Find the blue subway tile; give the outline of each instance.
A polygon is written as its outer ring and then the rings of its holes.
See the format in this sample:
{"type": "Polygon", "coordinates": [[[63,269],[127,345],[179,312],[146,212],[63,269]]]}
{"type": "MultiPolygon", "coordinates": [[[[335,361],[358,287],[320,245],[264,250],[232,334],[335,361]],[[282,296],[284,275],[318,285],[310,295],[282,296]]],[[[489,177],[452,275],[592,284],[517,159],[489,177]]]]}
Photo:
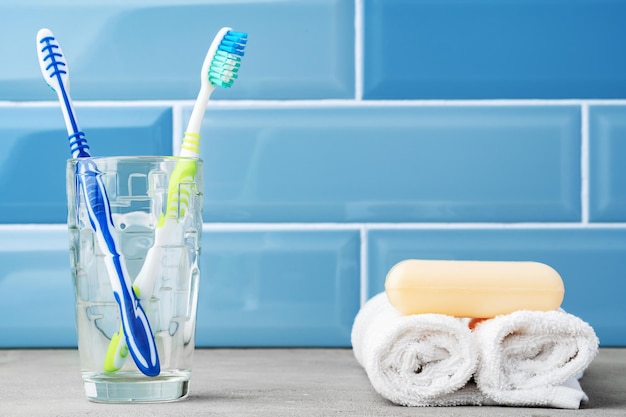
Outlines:
{"type": "Polygon", "coordinates": [[[75,301],[70,268],[67,231],[62,229],[47,231],[25,228],[6,230],[0,229],[0,318],[0,335],[0,348],[41,347],[75,347],[77,343],[75,325],[75,301]]]}
{"type": "Polygon", "coordinates": [[[591,106],[589,112],[589,216],[591,221],[608,222],[626,222],[626,106],[591,106]]]}
{"type": "MultiPolygon", "coordinates": [[[[203,126],[201,151],[205,164],[205,221],[229,222],[447,222],[468,221],[491,222],[575,221],[580,219],[580,109],[575,106],[489,106],[421,107],[370,106],[364,107],[209,109],[203,126]]],[[[185,123],[190,116],[190,107],[184,110],[185,123]]]]}
{"type": "MultiPolygon", "coordinates": [[[[359,231],[219,232],[204,232],[196,345],[204,346],[349,346],[352,321],[359,307],[360,270],[359,251],[359,231]]],[[[0,230],[0,315],[12,319],[0,321],[0,347],[76,347],[74,293],[70,272],[67,231],[63,230],[20,229],[0,230]]]]}
{"type": "Polygon", "coordinates": [[[350,346],[350,334],[353,319],[359,308],[360,268],[359,254],[360,244],[358,231],[293,231],[225,232],[205,231],[203,238],[200,293],[199,297],[196,346],[350,346]]]}
{"type": "Polygon", "coordinates": [[[50,96],[42,78],[36,58],[35,36],[40,28],[47,27],[56,35],[67,58],[71,74],[72,94],[75,100],[194,99],[199,90],[202,63],[213,39],[222,26],[249,33],[249,41],[238,79],[232,89],[215,91],[214,98],[241,99],[289,99],[354,98],[354,0],[298,0],[294,1],[266,0],[242,3],[227,0],[182,2],[171,0],[144,2],[115,2],[100,0],[83,3],[51,2],[20,2],[12,0],[0,6],[0,38],[12,41],[0,43],[0,54],[11,61],[0,73],[0,100],[49,100],[50,96]]]}
{"type": "Polygon", "coordinates": [[[386,274],[395,263],[407,259],[499,260],[537,261],[545,263],[556,269],[563,279],[565,287],[565,297],[562,307],[567,311],[580,317],[592,325],[604,346],[626,346],[626,306],[624,302],[626,267],[623,256],[626,251],[626,228],[614,229],[473,229],[455,230],[449,229],[419,230],[371,230],[368,237],[369,262],[368,267],[368,297],[383,291],[386,274]]]}
{"type": "MultiPolygon", "coordinates": [[[[67,219],[67,204],[65,186],[65,162],[70,156],[66,131],[60,107],[0,107],[0,187],[2,194],[0,200],[0,223],[65,223],[67,219]]],[[[172,155],[172,120],[171,109],[163,107],[133,107],[129,108],[115,107],[80,107],[75,110],[82,129],[86,134],[92,156],[130,155],[172,155]]]]}
{"type": "Polygon", "coordinates": [[[609,0],[584,0],[575,2],[564,0],[529,1],[521,0],[502,1],[484,0],[463,1],[451,0],[436,1],[426,0],[364,0],[364,99],[483,99],[488,98],[551,99],[574,98],[621,98],[626,96],[626,57],[622,52],[626,39],[626,27],[623,23],[626,7],[626,2],[609,0]]]}

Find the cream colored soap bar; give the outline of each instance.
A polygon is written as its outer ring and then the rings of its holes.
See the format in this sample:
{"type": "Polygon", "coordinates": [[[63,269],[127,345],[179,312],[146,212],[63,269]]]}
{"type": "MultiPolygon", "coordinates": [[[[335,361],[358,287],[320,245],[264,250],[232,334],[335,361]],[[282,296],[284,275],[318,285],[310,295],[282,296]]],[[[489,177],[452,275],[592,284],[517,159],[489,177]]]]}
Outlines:
{"type": "Polygon", "coordinates": [[[560,275],[548,265],[536,262],[417,260],[405,260],[395,265],[386,276],[385,288],[388,299],[395,308],[405,315],[412,314],[432,313],[471,318],[489,318],[519,310],[532,310],[545,311],[558,309],[563,301],[564,293],[564,286],[560,275]]]}

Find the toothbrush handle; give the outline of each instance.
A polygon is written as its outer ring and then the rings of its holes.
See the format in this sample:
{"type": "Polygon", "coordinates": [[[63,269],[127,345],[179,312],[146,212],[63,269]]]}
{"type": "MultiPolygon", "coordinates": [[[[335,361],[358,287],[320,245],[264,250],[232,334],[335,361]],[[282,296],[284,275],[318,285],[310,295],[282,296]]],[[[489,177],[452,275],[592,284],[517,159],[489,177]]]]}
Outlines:
{"type": "Polygon", "coordinates": [[[179,154],[179,156],[186,157],[198,157],[199,155],[200,130],[204,115],[210,98],[216,87],[211,84],[206,85],[204,83],[201,87],[195,102],[185,133],[179,154]]]}
{"type": "MultiPolygon", "coordinates": [[[[142,300],[149,299],[152,295],[160,267],[160,261],[164,255],[163,246],[170,242],[176,230],[179,217],[184,217],[192,197],[189,189],[181,187],[180,185],[193,182],[197,171],[197,165],[195,160],[180,159],[176,164],[169,179],[166,212],[161,217],[155,231],[155,239],[145,258],[143,266],[135,280],[134,285],[136,290],[134,294],[142,300]]],[[[117,332],[109,344],[105,359],[105,370],[111,372],[119,370],[124,363],[126,356],[126,340],[117,332]]],[[[122,333],[126,334],[125,328],[122,333]]]]}
{"type": "MultiPolygon", "coordinates": [[[[147,300],[153,296],[155,283],[160,271],[161,261],[165,255],[163,245],[167,244],[172,238],[177,226],[177,219],[163,217],[155,231],[155,237],[153,246],[149,249],[142,268],[136,278],[133,287],[135,296],[142,300],[147,300]]],[[[126,359],[128,351],[123,329],[122,329],[111,338],[106,355],[104,369],[108,372],[114,372],[120,369],[123,365],[126,359]]]]}
{"type": "Polygon", "coordinates": [[[93,161],[89,160],[80,160],[77,167],[79,171],[80,184],[82,188],[91,224],[96,233],[98,243],[105,255],[105,262],[109,275],[115,298],[119,306],[123,330],[131,355],[139,369],[148,376],[155,376],[161,373],[155,341],[146,314],[135,295],[123,261],[118,251],[115,237],[108,198],[98,170],[93,161]]]}
{"type": "MultiPolygon", "coordinates": [[[[138,368],[147,376],[157,376],[160,372],[160,366],[156,346],[147,316],[140,303],[133,293],[126,285],[121,285],[116,291],[114,288],[114,296],[120,307],[121,320],[127,345],[132,356],[138,368]]],[[[110,263],[109,270],[113,267],[120,275],[123,271],[119,256],[115,256],[107,259],[110,263]]]]}
{"type": "Polygon", "coordinates": [[[63,83],[59,80],[60,87],[57,92],[59,99],[63,104],[61,108],[64,119],[69,136],[68,138],[70,147],[70,151],[73,158],[90,157],[89,148],[85,137],[85,133],[81,131],[76,118],[71,98],[63,83]]]}

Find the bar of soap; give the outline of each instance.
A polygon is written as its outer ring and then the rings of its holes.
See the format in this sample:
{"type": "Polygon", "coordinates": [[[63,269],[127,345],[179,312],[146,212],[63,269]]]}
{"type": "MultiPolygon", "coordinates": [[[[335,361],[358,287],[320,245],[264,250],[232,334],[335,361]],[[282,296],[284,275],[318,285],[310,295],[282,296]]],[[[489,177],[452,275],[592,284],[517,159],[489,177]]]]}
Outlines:
{"type": "Polygon", "coordinates": [[[410,259],[399,262],[391,269],[386,277],[385,290],[390,303],[399,311],[405,315],[414,314],[435,313],[468,318],[490,318],[520,310],[548,311],[559,309],[564,297],[564,285],[560,275],[550,266],[537,262],[503,261],[475,261],[423,260],[410,259]]]}

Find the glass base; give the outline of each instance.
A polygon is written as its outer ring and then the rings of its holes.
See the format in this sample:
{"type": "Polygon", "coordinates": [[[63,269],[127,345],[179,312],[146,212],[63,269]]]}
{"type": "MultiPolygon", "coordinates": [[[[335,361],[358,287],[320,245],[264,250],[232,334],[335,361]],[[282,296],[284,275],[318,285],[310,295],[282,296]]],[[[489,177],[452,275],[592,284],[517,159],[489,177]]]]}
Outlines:
{"type": "Polygon", "coordinates": [[[181,376],[161,376],[153,378],[146,378],[145,376],[127,375],[127,376],[116,374],[115,377],[107,377],[102,375],[95,377],[88,377],[84,376],[84,386],[87,399],[94,402],[107,403],[143,403],[170,402],[183,399],[188,396],[189,386],[189,378],[181,376]]]}

